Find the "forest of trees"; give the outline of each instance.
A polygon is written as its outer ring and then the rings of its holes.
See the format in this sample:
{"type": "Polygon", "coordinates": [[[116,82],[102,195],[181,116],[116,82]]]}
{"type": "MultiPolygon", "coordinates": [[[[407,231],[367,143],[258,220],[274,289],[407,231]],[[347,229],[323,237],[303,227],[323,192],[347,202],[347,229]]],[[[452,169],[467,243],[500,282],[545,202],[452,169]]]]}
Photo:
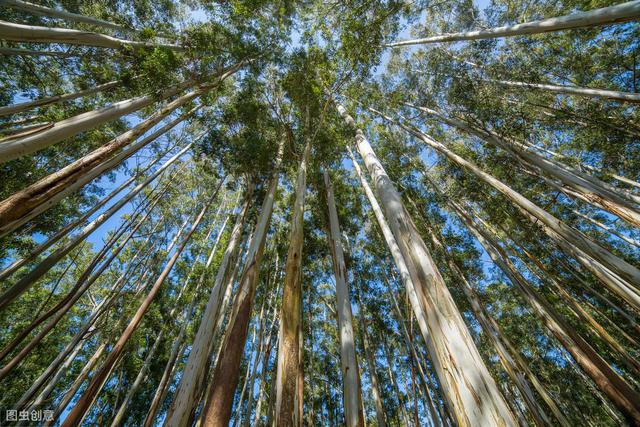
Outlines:
{"type": "Polygon", "coordinates": [[[35,0],[0,0],[0,426],[396,426],[640,426],[640,0],[623,3],[607,0],[35,0]]]}

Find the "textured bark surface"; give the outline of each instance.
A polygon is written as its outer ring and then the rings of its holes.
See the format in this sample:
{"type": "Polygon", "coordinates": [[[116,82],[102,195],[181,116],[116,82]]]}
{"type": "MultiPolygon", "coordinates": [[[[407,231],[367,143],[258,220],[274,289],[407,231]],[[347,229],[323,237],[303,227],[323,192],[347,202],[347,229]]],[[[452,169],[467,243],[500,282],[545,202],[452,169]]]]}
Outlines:
{"type": "Polygon", "coordinates": [[[576,28],[606,25],[630,21],[640,17],[640,1],[631,1],[626,3],[585,12],[580,12],[558,17],[512,25],[474,31],[437,35],[431,37],[402,41],[384,45],[390,47],[432,43],[451,42],[466,40],[475,40],[492,38],[517,36],[557,31],[576,28]]]}
{"type": "MultiPolygon", "coordinates": [[[[427,345],[446,400],[459,426],[482,425],[516,425],[515,420],[487,369],[443,280],[413,222],[406,211],[400,197],[362,132],[357,128],[356,135],[357,148],[370,173],[391,229],[407,265],[426,317],[430,335],[427,345]]],[[[338,110],[348,124],[355,128],[356,124],[341,105],[337,105],[338,110]]]]}
{"type": "Polygon", "coordinates": [[[298,426],[302,424],[302,413],[300,413],[299,377],[301,353],[300,348],[300,332],[302,321],[301,261],[304,237],[303,231],[304,209],[304,202],[306,190],[306,175],[311,147],[307,142],[298,171],[295,190],[296,195],[291,222],[291,230],[289,238],[289,247],[286,261],[280,326],[276,381],[275,426],[298,426]]]}

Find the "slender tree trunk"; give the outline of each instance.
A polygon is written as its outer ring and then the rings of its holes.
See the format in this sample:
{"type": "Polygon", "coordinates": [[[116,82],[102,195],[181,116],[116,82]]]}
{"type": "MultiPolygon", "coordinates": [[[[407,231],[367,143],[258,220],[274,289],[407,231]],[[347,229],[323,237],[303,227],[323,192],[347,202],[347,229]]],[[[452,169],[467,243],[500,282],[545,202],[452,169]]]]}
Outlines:
{"type": "Polygon", "coordinates": [[[44,51],[40,50],[20,49],[6,48],[2,47],[4,48],[0,48],[0,55],[11,56],[50,56],[54,57],[67,58],[81,56],[77,53],[56,51],[44,51]]]}
{"type": "Polygon", "coordinates": [[[387,120],[397,124],[403,129],[421,140],[456,164],[470,171],[476,176],[500,192],[530,216],[539,219],[538,223],[549,236],[560,244],[565,251],[573,256],[595,275],[614,292],[619,295],[636,308],[640,309],[640,295],[637,290],[632,284],[640,282],[640,270],[595,243],[579,231],[567,225],[502,182],[482,170],[476,165],[462,158],[450,150],[443,144],[415,129],[402,124],[381,113],[376,112],[387,120]]]}
{"type": "Polygon", "coordinates": [[[440,120],[450,125],[476,136],[493,145],[506,151],[511,155],[522,161],[539,169],[547,176],[559,180],[561,184],[579,193],[582,199],[593,206],[607,211],[635,225],[640,227],[640,212],[635,204],[616,188],[588,174],[541,156],[531,150],[524,144],[515,141],[502,138],[495,133],[479,128],[461,120],[449,118],[434,110],[405,103],[410,107],[435,116],[440,120]]]}
{"type": "Polygon", "coordinates": [[[387,47],[391,47],[421,44],[487,39],[491,38],[519,36],[587,27],[607,25],[635,20],[640,16],[640,3],[636,1],[629,2],[585,12],[579,12],[562,16],[512,25],[473,31],[438,35],[425,38],[401,41],[384,45],[387,47]]]}
{"type": "MultiPolygon", "coordinates": [[[[114,103],[108,106],[80,114],[70,118],[62,120],[53,124],[48,129],[29,136],[9,141],[0,147],[0,164],[32,153],[41,150],[77,134],[91,129],[146,107],[156,102],[160,99],[167,99],[195,85],[195,80],[189,80],[165,90],[158,94],[143,95],[114,103]]],[[[189,92],[194,98],[197,91],[189,92]]]]}
{"type": "Polygon", "coordinates": [[[640,394],[631,388],[619,374],[612,369],[577,332],[574,328],[570,327],[556,312],[550,304],[521,276],[504,251],[488,234],[475,225],[471,219],[456,203],[449,199],[448,202],[466,226],[478,240],[495,263],[502,269],[531,305],[546,326],[604,393],[610,398],[629,420],[640,423],[640,394]]]}
{"type": "MultiPolygon", "coordinates": [[[[271,219],[276,190],[278,185],[280,164],[282,160],[283,142],[279,146],[274,174],[271,179],[249,247],[230,318],[222,344],[220,353],[215,366],[212,380],[209,390],[208,397],[202,412],[202,425],[207,426],[226,427],[230,420],[234,394],[239,380],[239,372],[241,359],[246,340],[256,286],[259,280],[259,274],[266,236],[271,219]]],[[[181,425],[168,423],[164,425],[181,425]]]]}
{"type": "Polygon", "coordinates": [[[62,426],[67,427],[78,425],[84,417],[92,405],[99,392],[102,388],[110,373],[124,351],[124,347],[141,322],[143,317],[159,291],[162,284],[171,271],[203,217],[208,208],[215,198],[215,193],[205,204],[196,218],[175,252],[164,268],[128,325],[102,366],[96,374],[83,394],[65,420],[62,426]]]}
{"type": "Polygon", "coordinates": [[[330,250],[332,255],[336,289],[336,306],[340,344],[341,362],[341,370],[343,382],[343,388],[345,419],[347,427],[364,426],[364,415],[361,410],[362,402],[360,391],[360,385],[359,370],[356,356],[355,339],[353,328],[353,318],[349,293],[349,289],[346,282],[348,274],[346,268],[341,240],[341,234],[332,186],[328,172],[325,170],[323,174],[327,200],[329,224],[328,237],[330,250]]]}
{"type": "Polygon", "coordinates": [[[368,368],[376,413],[377,427],[385,427],[387,426],[385,413],[381,398],[378,375],[377,375],[375,359],[369,345],[368,334],[368,327],[366,317],[360,295],[358,294],[358,308],[361,326],[360,328],[362,336],[364,350],[368,368]]]}
{"type": "Polygon", "coordinates": [[[153,48],[160,47],[183,52],[184,48],[178,45],[153,43],[127,40],[114,37],[98,33],[71,29],[51,27],[46,27],[20,24],[4,21],[0,21],[0,39],[4,40],[24,42],[49,43],[79,45],[117,49],[125,46],[153,48]]]}
{"type": "Polygon", "coordinates": [[[30,110],[39,107],[53,104],[57,104],[66,101],[88,96],[115,88],[116,88],[122,85],[122,81],[112,81],[87,89],[82,90],[75,92],[52,96],[44,97],[30,101],[0,107],[0,117],[30,110]]]}
{"type": "Polygon", "coordinates": [[[214,328],[221,314],[222,287],[230,281],[230,262],[237,256],[242,233],[252,198],[254,185],[249,183],[242,207],[237,216],[227,247],[220,265],[200,324],[197,331],[173,401],[164,422],[166,426],[186,426],[192,417],[197,405],[201,389],[201,384],[206,378],[206,368],[212,349],[216,328],[214,328]]]}
{"type": "MultiPolygon", "coordinates": [[[[182,104],[181,100],[189,95],[179,98],[162,108],[156,113],[130,130],[113,139],[99,148],[7,198],[0,203],[0,230],[10,224],[18,222],[29,213],[61,192],[70,185],[89,175],[91,170],[97,167],[129,144],[161,121],[182,104]]],[[[143,139],[144,144],[135,144],[136,151],[149,144],[196,112],[199,106],[176,118],[147,137],[143,139]]],[[[130,156],[133,152],[127,151],[130,156]]]]}
{"type": "Polygon", "coordinates": [[[640,102],[640,94],[621,91],[599,89],[584,87],[560,85],[547,84],[523,82],[515,81],[497,80],[490,79],[485,81],[502,86],[516,88],[536,89],[554,93],[566,94],[589,97],[609,99],[617,101],[635,103],[640,102]]]}
{"type": "Polygon", "coordinates": [[[116,427],[120,425],[124,419],[125,414],[132,399],[140,386],[147,375],[147,371],[152,362],[156,352],[164,336],[164,330],[161,330],[157,336],[155,341],[148,353],[136,377],[127,394],[120,405],[118,410],[111,423],[111,427],[116,427]]]}
{"type": "Polygon", "coordinates": [[[610,227],[605,224],[590,217],[576,210],[573,210],[573,213],[580,217],[584,219],[615,236],[629,244],[634,246],[640,249],[640,241],[634,239],[623,234],[619,232],[614,228],[610,227]]]}
{"type": "Polygon", "coordinates": [[[86,226],[71,240],[52,253],[44,260],[7,290],[0,297],[0,309],[5,307],[23,293],[56,264],[61,259],[65,256],[90,234],[103,224],[115,213],[119,210],[151,182],[161,174],[190,148],[192,144],[189,144],[165,163],[145,180],[132,189],[128,194],[124,196],[116,203],[86,226]]]}
{"type": "MultiPolygon", "coordinates": [[[[401,198],[394,187],[361,130],[357,129],[356,134],[357,147],[370,173],[385,210],[389,224],[404,259],[425,315],[430,333],[425,339],[446,400],[460,427],[471,425],[516,425],[515,420],[484,363],[448,290],[425,244],[403,205],[401,198]]],[[[348,125],[356,127],[355,121],[349,116],[341,105],[336,106],[348,125]]]]}
{"type": "Polygon", "coordinates": [[[133,183],[163,158],[167,154],[176,147],[173,146],[144,167],[133,176],[124,182],[102,199],[98,203],[88,210],[80,217],[70,222],[65,226],[36,247],[26,255],[12,263],[0,272],[0,280],[4,280],[27,263],[35,258],[54,244],[69,234],[69,232],[79,225],[85,223],[91,216],[108,203],[124,189],[133,183]]]}
{"type": "Polygon", "coordinates": [[[106,349],[106,344],[102,343],[87,362],[79,374],[69,388],[65,393],[60,402],[54,411],[53,420],[44,424],[45,427],[51,426],[55,420],[57,420],[60,415],[64,410],[78,390],[87,378],[94,367],[106,349]]]}
{"type": "Polygon", "coordinates": [[[43,6],[20,0],[3,0],[4,5],[33,14],[55,18],[62,19],[66,21],[84,23],[120,32],[134,32],[130,29],[104,20],[56,9],[43,6]]]}
{"type": "Polygon", "coordinates": [[[397,380],[394,374],[394,370],[392,358],[387,346],[384,342],[382,344],[383,350],[387,363],[388,373],[397,397],[398,406],[399,406],[402,418],[405,426],[409,427],[411,424],[406,410],[405,401],[404,397],[399,388],[397,380]]]}
{"type": "Polygon", "coordinates": [[[285,267],[285,273],[280,321],[279,343],[277,363],[276,386],[275,426],[302,426],[302,413],[299,413],[299,376],[301,354],[300,349],[300,337],[302,306],[301,264],[302,251],[304,238],[303,230],[304,216],[304,204],[306,189],[306,177],[311,145],[307,142],[298,171],[295,190],[296,195],[291,222],[291,230],[289,238],[289,247],[285,267]]]}

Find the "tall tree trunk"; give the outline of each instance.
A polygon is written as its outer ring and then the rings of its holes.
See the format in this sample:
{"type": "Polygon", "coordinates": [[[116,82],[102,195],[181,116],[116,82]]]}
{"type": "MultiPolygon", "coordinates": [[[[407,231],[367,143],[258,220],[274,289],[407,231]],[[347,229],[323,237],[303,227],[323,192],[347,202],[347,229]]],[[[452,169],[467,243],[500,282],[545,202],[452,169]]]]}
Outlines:
{"type": "Polygon", "coordinates": [[[398,124],[401,128],[418,138],[454,163],[468,170],[501,193],[515,204],[528,215],[538,219],[538,223],[549,236],[560,244],[565,251],[573,256],[595,275],[614,292],[619,295],[636,308],[640,309],[640,295],[633,284],[640,283],[640,270],[595,243],[579,231],[567,225],[496,178],[480,169],[477,165],[462,158],[449,149],[443,144],[414,128],[404,125],[381,113],[376,112],[389,121],[398,124]]]}
{"type": "Polygon", "coordinates": [[[634,246],[640,249],[640,241],[634,239],[619,232],[614,228],[611,227],[576,210],[572,210],[574,214],[584,219],[602,229],[624,241],[629,244],[634,246]]]}
{"type": "Polygon", "coordinates": [[[405,426],[409,427],[411,424],[409,421],[409,417],[406,410],[405,400],[403,395],[400,389],[396,378],[394,374],[395,368],[394,370],[392,358],[386,343],[382,343],[383,350],[387,363],[388,373],[396,395],[398,404],[403,421],[405,426]]]}
{"type": "MultiPolygon", "coordinates": [[[[146,107],[160,100],[169,98],[197,84],[194,80],[189,80],[164,90],[158,94],[143,95],[114,103],[105,107],[83,113],[54,123],[46,130],[28,136],[8,141],[0,147],[0,164],[38,151],[85,131],[95,128],[103,124],[117,119],[146,107]]],[[[189,93],[192,100],[198,92],[194,91],[189,93]]]]}
{"type": "Polygon", "coordinates": [[[120,32],[133,32],[133,30],[116,24],[111,22],[92,17],[43,6],[20,0],[3,0],[3,4],[10,7],[30,13],[55,18],[62,19],[66,21],[84,23],[120,32]]]}
{"type": "Polygon", "coordinates": [[[364,426],[364,415],[361,410],[362,406],[359,371],[356,355],[355,340],[353,329],[353,319],[349,290],[346,282],[347,278],[347,273],[341,240],[341,234],[332,186],[328,172],[325,170],[323,174],[327,200],[329,224],[328,237],[330,250],[332,255],[336,289],[336,306],[340,344],[341,362],[341,370],[343,382],[343,388],[345,419],[347,427],[364,426]]]}
{"type": "MultiPolygon", "coordinates": [[[[361,130],[356,129],[356,145],[370,173],[383,206],[392,231],[406,264],[428,324],[430,334],[425,339],[446,400],[460,427],[472,425],[516,425],[515,420],[484,363],[448,290],[425,244],[403,205],[401,198],[372,149],[361,130]]],[[[336,106],[348,125],[356,128],[356,123],[340,104],[336,106]]]]}
{"type": "Polygon", "coordinates": [[[124,351],[124,347],[141,322],[143,317],[159,291],[162,284],[171,271],[205,214],[208,208],[214,200],[217,192],[205,204],[191,226],[191,227],[182,240],[174,254],[167,263],[164,268],[116,344],[100,369],[96,374],[83,394],[65,420],[62,426],[67,427],[78,425],[82,420],[92,405],[97,395],[124,351]]]}
{"type": "Polygon", "coordinates": [[[488,233],[476,226],[466,212],[449,198],[448,203],[471,232],[481,244],[495,263],[499,266],[511,281],[521,292],[550,331],[567,350],[581,367],[607,396],[612,400],[628,419],[636,423],[640,423],[640,394],[630,387],[595,351],[577,332],[574,328],[570,327],[545,299],[534,289],[518,271],[502,248],[493,239],[488,233]]]}
{"type": "Polygon", "coordinates": [[[551,425],[545,410],[541,408],[529,383],[524,378],[528,378],[531,383],[550,409],[559,424],[564,427],[570,427],[570,423],[556,404],[553,398],[531,370],[528,365],[494,319],[485,309],[476,291],[467,280],[462,271],[455,262],[448,250],[437,237],[434,227],[430,224],[429,233],[434,246],[442,251],[446,257],[449,268],[453,272],[465,295],[476,318],[482,327],[487,337],[495,348],[503,367],[520,392],[537,425],[551,425]]]}
{"type": "Polygon", "coordinates": [[[133,183],[152,167],[165,157],[164,156],[175,148],[173,145],[170,149],[161,154],[141,169],[133,176],[124,182],[97,203],[78,218],[70,222],[54,234],[48,237],[47,239],[21,258],[14,261],[0,272],[0,280],[4,280],[20,268],[30,261],[34,259],[61,239],[68,235],[75,227],[86,222],[91,216],[108,203],[124,189],[133,183]]]}
{"type": "Polygon", "coordinates": [[[170,44],[165,44],[126,40],[98,33],[86,31],[63,28],[37,26],[20,24],[4,21],[0,21],[0,39],[5,40],[23,42],[52,43],[90,46],[116,49],[127,46],[153,48],[160,47],[178,51],[186,50],[181,46],[170,44]]]}
{"type": "MultiPolygon", "coordinates": [[[[159,111],[130,130],[113,139],[106,144],[55,172],[0,202],[0,231],[10,224],[20,222],[26,215],[64,190],[71,184],[77,184],[81,180],[86,181],[92,170],[104,162],[108,162],[110,158],[158,123],[182,104],[183,96],[160,109],[159,111]]],[[[137,151],[167,132],[197,111],[200,107],[196,107],[165,125],[132,147],[137,151]]],[[[127,150],[127,158],[136,151],[127,150]]]]}
{"type": "Polygon", "coordinates": [[[385,427],[387,426],[385,413],[381,398],[381,394],[379,386],[379,380],[376,369],[375,359],[370,347],[368,337],[368,327],[366,317],[360,295],[358,294],[358,310],[360,318],[360,329],[362,336],[363,347],[367,363],[376,413],[377,427],[385,427]]]}
{"type": "Polygon", "coordinates": [[[72,239],[52,253],[28,273],[22,277],[13,285],[0,296],[0,309],[5,307],[23,293],[56,264],[61,259],[65,256],[80,243],[90,234],[103,224],[151,182],[161,174],[189,149],[191,145],[191,143],[166,162],[143,182],[139,184],[117,202],[86,226],[72,239]]]}
{"type": "Polygon", "coordinates": [[[198,403],[198,399],[201,389],[201,385],[206,378],[206,368],[212,349],[216,328],[214,327],[221,316],[221,303],[223,286],[230,281],[230,262],[237,257],[243,229],[250,206],[254,188],[254,184],[248,183],[243,204],[231,233],[228,244],[216,275],[202,319],[195,336],[188,359],[182,373],[180,381],[165,420],[165,426],[184,426],[188,424],[192,417],[198,403]]]}
{"type": "Polygon", "coordinates": [[[164,328],[158,334],[153,345],[149,351],[135,379],[125,397],[121,403],[116,414],[111,423],[111,427],[116,427],[120,425],[125,418],[125,414],[133,397],[147,375],[147,371],[152,362],[156,352],[164,336],[164,328]]]}
{"type": "Polygon", "coordinates": [[[474,135],[495,146],[504,150],[518,159],[541,170],[547,176],[559,180],[563,187],[566,186],[579,193],[582,199],[594,206],[607,211],[635,225],[640,227],[640,212],[635,204],[616,188],[588,174],[555,161],[541,156],[528,149],[527,145],[515,141],[502,138],[494,132],[481,129],[467,122],[458,119],[446,117],[437,111],[423,107],[417,107],[405,102],[407,106],[432,115],[449,125],[456,127],[470,134],[474,135]]]}
{"type": "Polygon", "coordinates": [[[277,363],[276,384],[275,425],[280,426],[302,426],[302,413],[299,413],[299,380],[300,360],[302,356],[300,349],[300,341],[302,306],[301,267],[303,242],[304,204],[306,189],[306,176],[311,147],[310,142],[306,142],[303,155],[299,166],[295,189],[296,196],[293,208],[289,245],[285,267],[285,273],[280,321],[279,343],[277,363]]]}
{"type": "Polygon", "coordinates": [[[579,12],[567,15],[535,21],[480,30],[439,35],[424,38],[394,42],[384,46],[391,47],[421,44],[487,39],[491,38],[519,36],[587,27],[599,26],[631,21],[640,17],[640,3],[636,1],[629,2],[585,12],[579,12]]]}
{"type": "Polygon", "coordinates": [[[45,423],[44,426],[47,427],[51,426],[64,410],[78,390],[87,378],[92,370],[106,349],[106,343],[101,343],[76,378],[67,391],[66,391],[57,407],[54,409],[53,420],[45,423]]]}
{"type": "MultiPolygon", "coordinates": [[[[271,179],[249,247],[242,275],[239,281],[237,293],[234,300],[232,312],[222,344],[220,353],[216,363],[206,403],[202,411],[202,423],[206,426],[227,427],[230,419],[234,395],[239,379],[240,363],[246,340],[256,286],[259,280],[260,267],[267,233],[272,214],[276,189],[278,185],[284,143],[280,143],[274,173],[271,179]]],[[[177,426],[182,424],[165,422],[165,426],[177,426]]]]}
{"type": "Polygon", "coordinates": [[[97,86],[75,92],[45,97],[29,101],[8,105],[0,108],[0,117],[30,110],[39,107],[63,102],[91,95],[109,90],[123,85],[122,81],[113,81],[107,83],[101,84],[97,86]]]}
{"type": "Polygon", "coordinates": [[[488,79],[487,82],[493,83],[501,86],[517,88],[536,89],[554,93],[564,94],[607,99],[624,102],[636,103],[640,102],[640,94],[622,91],[608,90],[574,86],[548,84],[534,83],[515,81],[498,80],[488,79]]]}

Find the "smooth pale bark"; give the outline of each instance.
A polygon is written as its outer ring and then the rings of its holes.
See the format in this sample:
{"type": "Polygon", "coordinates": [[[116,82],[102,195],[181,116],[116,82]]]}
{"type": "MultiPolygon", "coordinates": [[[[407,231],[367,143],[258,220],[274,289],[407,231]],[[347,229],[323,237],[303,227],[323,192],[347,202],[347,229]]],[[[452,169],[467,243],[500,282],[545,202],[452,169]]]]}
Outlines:
{"type": "Polygon", "coordinates": [[[61,259],[65,256],[89,235],[104,223],[150,183],[156,179],[161,174],[180,157],[189,150],[193,143],[189,144],[165,163],[145,180],[132,189],[128,194],[124,196],[116,203],[86,226],[71,240],[52,253],[44,260],[3,293],[0,297],[0,309],[5,307],[23,293],[56,264],[61,259]]]}
{"type": "Polygon", "coordinates": [[[47,56],[67,58],[81,56],[77,53],[66,52],[56,51],[48,51],[36,50],[22,49],[6,48],[2,47],[0,50],[0,55],[11,56],[47,56]]]}
{"type": "Polygon", "coordinates": [[[498,85],[507,87],[533,89],[541,90],[554,93],[574,95],[588,97],[609,99],[617,101],[636,103],[640,102],[640,94],[622,91],[608,90],[574,86],[534,83],[514,81],[498,80],[486,80],[486,81],[498,85]]]}
{"type": "Polygon", "coordinates": [[[544,297],[539,294],[519,272],[503,250],[486,231],[477,226],[465,211],[449,198],[448,203],[470,232],[475,236],[494,262],[507,276],[523,295],[548,329],[573,357],[580,366],[607,396],[615,403],[618,408],[631,422],[640,423],[640,394],[628,385],[625,380],[604,361],[597,353],[555,310],[544,297]]]}
{"type": "Polygon", "coordinates": [[[594,206],[607,211],[635,225],[640,227],[640,212],[637,206],[618,189],[606,183],[591,175],[550,159],[543,157],[528,149],[528,145],[502,138],[494,132],[481,129],[465,121],[454,118],[449,118],[437,111],[423,107],[418,107],[408,103],[403,104],[417,110],[430,114],[449,125],[456,127],[468,133],[478,137],[494,146],[506,151],[511,155],[524,162],[539,169],[547,176],[559,180],[562,186],[566,186],[580,193],[582,199],[594,206]]]}
{"type": "Polygon", "coordinates": [[[358,309],[361,325],[360,329],[362,336],[364,353],[367,361],[367,366],[370,379],[373,397],[375,406],[377,426],[380,427],[385,427],[387,426],[385,413],[381,398],[378,375],[377,375],[375,359],[369,344],[368,333],[368,326],[364,309],[359,292],[358,295],[358,309]]]}
{"type": "Polygon", "coordinates": [[[107,21],[92,17],[61,10],[59,10],[36,4],[20,0],[2,0],[0,3],[7,6],[33,14],[38,15],[62,19],[66,21],[76,22],[88,24],[116,31],[125,32],[131,32],[134,30],[107,21]]]}
{"type": "Polygon", "coordinates": [[[348,287],[346,282],[347,278],[347,272],[343,252],[338,216],[332,186],[328,172],[324,170],[323,176],[326,192],[329,223],[328,242],[332,256],[336,290],[336,307],[340,345],[341,369],[343,384],[343,406],[345,413],[345,422],[348,427],[359,426],[364,426],[364,415],[361,411],[362,405],[362,400],[360,392],[360,380],[355,345],[355,336],[353,330],[353,317],[348,287]]]}
{"type": "Polygon", "coordinates": [[[640,248],[640,242],[619,232],[614,228],[610,227],[605,224],[586,215],[573,209],[573,213],[599,227],[629,244],[640,248]]]}
{"type": "MultiPolygon", "coordinates": [[[[387,220],[405,261],[425,315],[430,335],[425,340],[445,398],[460,427],[475,425],[516,425],[515,420],[484,363],[462,318],[430,254],[415,225],[403,205],[401,198],[372,149],[361,130],[356,129],[356,142],[358,150],[368,169],[385,211],[387,220]]],[[[337,104],[338,110],[348,125],[357,128],[355,121],[349,116],[341,105],[337,104]]]]}
{"type": "Polygon", "coordinates": [[[28,262],[34,259],[40,254],[64,237],[68,235],[70,231],[79,225],[84,223],[96,212],[108,203],[124,189],[133,183],[157,163],[167,154],[175,148],[174,146],[146,165],[142,169],[138,170],[136,174],[124,182],[102,199],[98,203],[88,210],[80,217],[70,222],[58,231],[21,258],[16,260],[0,272],[0,280],[4,280],[28,262]]]}
{"type": "MultiPolygon", "coordinates": [[[[206,378],[206,369],[209,357],[212,351],[214,336],[216,330],[215,326],[221,316],[221,305],[223,286],[230,281],[230,262],[236,258],[238,253],[243,229],[249,209],[254,188],[253,184],[249,184],[245,194],[245,198],[231,233],[228,244],[217,272],[202,319],[196,333],[188,359],[183,370],[177,390],[164,422],[165,426],[186,426],[192,418],[198,404],[198,398],[202,389],[201,385],[206,378]]],[[[208,265],[212,260],[213,252],[207,261],[208,265]]]]}
{"type": "Polygon", "coordinates": [[[571,29],[606,25],[631,21],[640,18],[640,1],[636,0],[613,6],[551,18],[523,23],[473,31],[438,35],[424,38],[400,41],[384,45],[390,47],[432,43],[451,42],[467,40],[474,40],[527,35],[571,29]]]}
{"type": "Polygon", "coordinates": [[[215,198],[215,194],[208,200],[200,211],[189,230],[186,234],[177,248],[174,254],[167,263],[140,306],[99,370],[93,378],[82,396],[78,401],[66,418],[62,426],[65,427],[71,427],[79,424],[87,413],[111,372],[113,368],[121,356],[128,341],[140,324],[144,315],[153,301],[164,281],[171,271],[205,214],[207,210],[215,198]]]}
{"type": "Polygon", "coordinates": [[[392,358],[387,346],[383,341],[382,345],[384,354],[387,362],[387,367],[388,373],[396,395],[398,404],[399,404],[404,425],[408,427],[411,426],[407,412],[405,398],[403,394],[400,390],[394,371],[393,363],[392,358]]]}
{"type": "Polygon", "coordinates": [[[536,223],[544,230],[546,234],[561,245],[564,251],[570,254],[604,283],[612,291],[620,296],[631,305],[640,310],[640,294],[635,284],[640,283],[640,270],[610,252],[591,240],[581,232],[569,226],[496,178],[480,169],[477,165],[463,158],[452,151],[448,147],[416,129],[405,125],[377,111],[375,112],[387,120],[398,125],[405,131],[419,139],[454,163],[466,169],[504,195],[529,216],[537,219],[536,223]]]}
{"type": "MultiPolygon", "coordinates": [[[[237,293],[233,303],[232,312],[215,366],[207,400],[202,411],[202,425],[206,426],[227,427],[230,421],[234,394],[239,381],[239,372],[242,354],[245,346],[255,290],[259,280],[259,275],[262,257],[267,233],[272,214],[278,182],[284,144],[281,142],[278,151],[276,163],[252,238],[250,242],[242,274],[239,280],[237,293]]],[[[165,425],[179,425],[169,424],[165,422],[165,425]]]]}
{"type": "Polygon", "coordinates": [[[289,239],[289,245],[285,267],[285,272],[280,320],[279,343],[277,362],[276,382],[275,425],[280,426],[302,426],[302,415],[299,411],[299,373],[302,354],[300,350],[300,333],[302,325],[302,295],[301,272],[302,253],[304,237],[303,231],[307,168],[311,149],[311,143],[307,141],[299,167],[295,188],[296,197],[294,202],[289,239]]]}
{"type": "Polygon", "coordinates": [[[87,362],[83,368],[69,388],[65,393],[54,411],[53,420],[45,422],[44,426],[47,427],[51,426],[64,410],[78,390],[87,378],[94,367],[106,349],[106,344],[102,343],[87,362]]]}
{"type": "Polygon", "coordinates": [[[125,397],[121,403],[118,410],[111,423],[111,427],[118,427],[123,421],[130,402],[147,375],[147,371],[152,362],[156,352],[164,336],[164,328],[158,334],[153,345],[149,351],[135,379],[125,397]]]}
{"type": "Polygon", "coordinates": [[[64,44],[79,45],[117,49],[127,46],[132,47],[140,47],[153,48],[160,47],[178,51],[186,50],[181,46],[177,45],[145,42],[122,39],[103,34],[93,32],[63,28],[28,25],[14,23],[0,20],[0,40],[6,40],[10,41],[64,44]]]}
{"type": "Polygon", "coordinates": [[[42,106],[54,104],[87,96],[102,92],[122,85],[122,81],[114,81],[76,92],[40,98],[30,101],[0,107],[0,116],[4,116],[18,113],[30,110],[42,106]]]}
{"type": "Polygon", "coordinates": [[[261,372],[259,385],[258,396],[255,412],[252,423],[246,422],[244,427],[256,426],[260,424],[261,412],[262,407],[265,397],[265,392],[266,378],[268,371],[267,369],[271,353],[275,346],[270,338],[273,336],[273,328],[277,326],[278,322],[275,318],[271,327],[270,336],[262,362],[261,372]]]}
{"type": "MultiPolygon", "coordinates": [[[[171,97],[197,84],[194,80],[188,80],[164,90],[158,94],[144,95],[116,102],[105,107],[83,113],[54,123],[47,129],[32,135],[10,140],[0,145],[0,164],[38,151],[71,137],[144,108],[158,101],[171,97]]],[[[192,94],[198,93],[193,90],[192,94]]]]}
{"type": "Polygon", "coordinates": [[[173,128],[196,112],[201,107],[196,107],[170,121],[137,143],[129,146],[132,142],[165,118],[181,105],[193,99],[193,91],[166,105],[157,112],[128,131],[115,138],[88,154],[19,191],[0,202],[0,230],[13,223],[19,222],[30,213],[44,203],[50,200],[68,187],[80,181],[86,181],[87,176],[92,175],[90,171],[108,160],[129,145],[128,155],[133,154],[132,148],[139,150],[173,128]]]}
{"type": "Polygon", "coordinates": [[[462,271],[454,260],[449,252],[436,235],[433,226],[429,225],[429,233],[434,247],[438,248],[445,254],[449,268],[456,276],[458,282],[471,306],[473,313],[496,350],[502,365],[511,379],[516,385],[527,406],[538,425],[551,425],[545,410],[541,408],[529,383],[530,382],[548,406],[559,424],[564,427],[570,427],[571,425],[556,404],[553,398],[531,370],[528,365],[513,345],[492,316],[484,309],[484,305],[476,291],[467,280],[462,271]]]}
{"type": "Polygon", "coordinates": [[[14,140],[38,133],[47,129],[51,128],[54,124],[51,122],[39,122],[16,128],[1,130],[0,133],[3,135],[0,139],[0,144],[4,144],[14,140]]]}

